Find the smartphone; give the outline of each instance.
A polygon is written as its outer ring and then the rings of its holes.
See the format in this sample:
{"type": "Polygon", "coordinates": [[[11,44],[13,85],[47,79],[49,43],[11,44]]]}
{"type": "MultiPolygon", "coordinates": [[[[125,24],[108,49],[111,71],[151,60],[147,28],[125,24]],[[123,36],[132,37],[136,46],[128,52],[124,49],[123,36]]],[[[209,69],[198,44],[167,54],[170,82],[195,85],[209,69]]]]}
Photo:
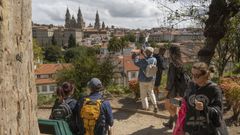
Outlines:
{"type": "Polygon", "coordinates": [[[176,106],[179,107],[181,106],[181,99],[179,99],[172,98],[170,99],[170,103],[171,103],[176,106]]]}

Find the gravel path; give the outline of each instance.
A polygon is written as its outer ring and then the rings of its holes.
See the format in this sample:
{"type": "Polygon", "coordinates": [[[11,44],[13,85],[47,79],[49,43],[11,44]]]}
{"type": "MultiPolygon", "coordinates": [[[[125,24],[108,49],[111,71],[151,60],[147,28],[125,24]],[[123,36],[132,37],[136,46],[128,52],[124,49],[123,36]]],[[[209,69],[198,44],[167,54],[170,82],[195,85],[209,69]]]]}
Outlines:
{"type": "MultiPolygon", "coordinates": [[[[113,110],[114,116],[114,125],[113,129],[114,131],[114,135],[171,135],[171,130],[169,130],[165,128],[164,129],[161,122],[166,121],[167,112],[165,110],[161,110],[164,108],[160,102],[159,105],[160,110],[157,115],[153,115],[152,110],[151,111],[145,112],[138,111],[139,108],[141,108],[141,103],[139,102],[136,103],[132,98],[117,98],[111,101],[112,106],[114,106],[114,108],[121,108],[119,109],[115,109],[113,110]],[[124,110],[120,109],[123,108],[130,108],[126,110],[124,110]]],[[[50,113],[50,109],[39,109],[37,113],[39,118],[48,118],[50,113]]],[[[230,133],[229,135],[240,135],[240,128],[238,127],[233,127],[235,126],[228,128],[230,133]]]]}

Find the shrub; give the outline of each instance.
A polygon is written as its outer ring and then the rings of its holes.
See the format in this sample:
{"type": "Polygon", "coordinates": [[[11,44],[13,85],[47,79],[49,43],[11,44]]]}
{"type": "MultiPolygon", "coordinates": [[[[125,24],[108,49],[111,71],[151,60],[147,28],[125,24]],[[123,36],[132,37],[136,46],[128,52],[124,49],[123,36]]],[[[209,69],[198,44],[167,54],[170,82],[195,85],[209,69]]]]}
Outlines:
{"type": "Polygon", "coordinates": [[[107,86],[106,90],[112,94],[118,94],[116,95],[126,94],[130,92],[130,90],[128,88],[121,85],[115,84],[107,86]]]}
{"type": "Polygon", "coordinates": [[[233,110],[233,114],[232,118],[237,121],[238,121],[238,120],[240,116],[240,77],[224,77],[226,78],[221,78],[220,81],[220,86],[223,90],[225,94],[226,99],[228,104],[231,105],[231,106],[233,110]]]}
{"type": "Polygon", "coordinates": [[[139,82],[136,80],[130,80],[129,83],[129,89],[134,93],[135,97],[135,99],[141,98],[140,97],[140,93],[139,82]]]}
{"type": "Polygon", "coordinates": [[[38,106],[47,105],[53,104],[56,99],[56,96],[52,95],[50,95],[38,94],[37,99],[37,104],[38,106]]]}

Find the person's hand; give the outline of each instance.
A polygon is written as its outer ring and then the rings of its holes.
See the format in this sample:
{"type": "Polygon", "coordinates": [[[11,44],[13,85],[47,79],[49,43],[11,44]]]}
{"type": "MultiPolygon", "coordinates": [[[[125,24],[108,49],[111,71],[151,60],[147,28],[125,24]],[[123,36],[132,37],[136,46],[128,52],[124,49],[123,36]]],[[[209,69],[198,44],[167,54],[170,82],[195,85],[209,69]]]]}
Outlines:
{"type": "Polygon", "coordinates": [[[201,102],[195,99],[195,109],[201,111],[204,109],[203,102],[201,102]]]}
{"type": "Polygon", "coordinates": [[[138,49],[133,49],[132,51],[131,49],[131,53],[139,54],[140,52],[140,50],[138,49]]]}

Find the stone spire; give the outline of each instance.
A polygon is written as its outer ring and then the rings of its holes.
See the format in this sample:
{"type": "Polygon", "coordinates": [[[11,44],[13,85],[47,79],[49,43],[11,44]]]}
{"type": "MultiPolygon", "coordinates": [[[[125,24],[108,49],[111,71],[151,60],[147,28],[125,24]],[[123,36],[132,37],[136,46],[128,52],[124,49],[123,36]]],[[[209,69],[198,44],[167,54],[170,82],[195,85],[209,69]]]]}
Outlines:
{"type": "Polygon", "coordinates": [[[67,8],[65,16],[65,28],[70,28],[71,20],[71,16],[68,8],[67,8]]]}
{"type": "Polygon", "coordinates": [[[77,18],[77,28],[83,29],[85,27],[85,23],[83,19],[82,12],[81,14],[80,6],[78,11],[77,18]]]}
{"type": "Polygon", "coordinates": [[[105,29],[105,24],[106,23],[102,22],[102,29],[105,29]]]}
{"type": "Polygon", "coordinates": [[[71,28],[75,28],[76,26],[76,21],[74,16],[73,14],[70,25],[71,28]]]}
{"type": "Polygon", "coordinates": [[[100,29],[100,21],[98,11],[96,13],[95,23],[94,28],[96,29],[100,29]]]}

